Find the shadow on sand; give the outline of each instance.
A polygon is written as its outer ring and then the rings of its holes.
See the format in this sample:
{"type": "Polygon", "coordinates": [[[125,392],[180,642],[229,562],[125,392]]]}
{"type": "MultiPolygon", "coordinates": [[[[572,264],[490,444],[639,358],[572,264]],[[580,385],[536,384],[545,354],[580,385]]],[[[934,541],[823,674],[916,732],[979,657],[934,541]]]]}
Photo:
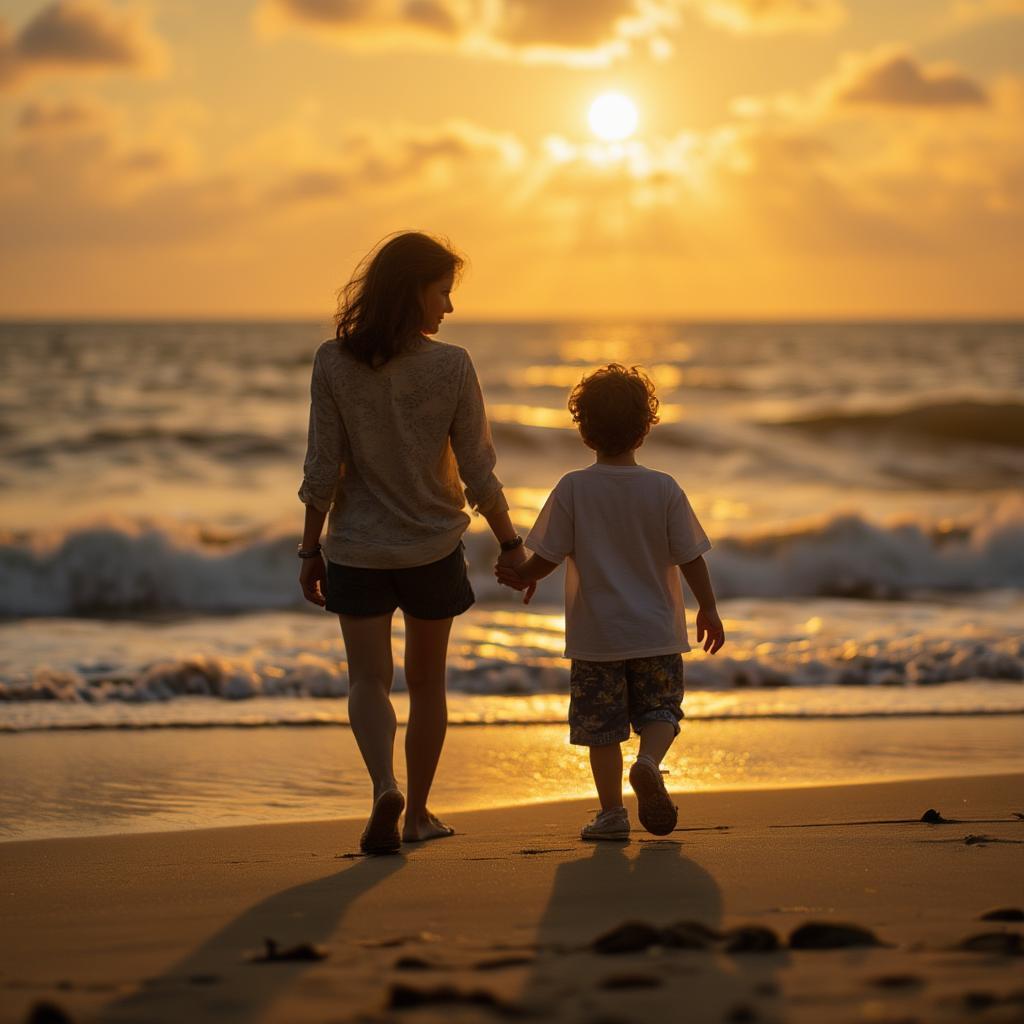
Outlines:
{"type": "Polygon", "coordinates": [[[350,908],[361,896],[399,870],[406,862],[403,856],[360,859],[341,872],[276,893],[245,911],[158,977],[148,979],[140,990],[106,1006],[95,1018],[104,1024],[179,1022],[206,1016],[228,1024],[245,1024],[260,1017],[280,994],[304,971],[311,967],[311,961],[288,961],[262,965],[250,962],[248,958],[263,951],[265,938],[274,938],[282,949],[301,943],[318,944],[330,939],[350,908]]]}

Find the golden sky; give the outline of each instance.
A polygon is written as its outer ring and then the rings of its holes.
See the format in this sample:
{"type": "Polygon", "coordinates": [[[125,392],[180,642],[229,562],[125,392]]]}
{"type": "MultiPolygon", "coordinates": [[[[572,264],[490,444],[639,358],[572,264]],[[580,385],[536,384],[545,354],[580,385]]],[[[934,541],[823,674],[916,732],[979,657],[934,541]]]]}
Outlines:
{"type": "Polygon", "coordinates": [[[1024,0],[56,0],[0,0],[0,316],[330,316],[336,290],[365,251],[391,230],[417,228],[446,235],[471,261],[455,300],[457,312],[472,318],[677,317],[1014,316],[1024,314],[1024,0]],[[588,106],[607,90],[628,95],[639,115],[636,132],[622,143],[602,142],[588,127],[588,106]]]}

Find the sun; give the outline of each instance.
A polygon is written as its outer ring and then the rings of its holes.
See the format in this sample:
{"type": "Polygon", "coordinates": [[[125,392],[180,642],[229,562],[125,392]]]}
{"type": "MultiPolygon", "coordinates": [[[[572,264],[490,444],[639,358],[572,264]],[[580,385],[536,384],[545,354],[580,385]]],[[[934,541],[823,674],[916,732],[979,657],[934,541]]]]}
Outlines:
{"type": "Polygon", "coordinates": [[[615,142],[624,140],[633,134],[638,124],[638,112],[633,102],[625,95],[615,92],[608,92],[597,97],[590,106],[588,117],[589,124],[593,132],[604,141],[615,142]]]}

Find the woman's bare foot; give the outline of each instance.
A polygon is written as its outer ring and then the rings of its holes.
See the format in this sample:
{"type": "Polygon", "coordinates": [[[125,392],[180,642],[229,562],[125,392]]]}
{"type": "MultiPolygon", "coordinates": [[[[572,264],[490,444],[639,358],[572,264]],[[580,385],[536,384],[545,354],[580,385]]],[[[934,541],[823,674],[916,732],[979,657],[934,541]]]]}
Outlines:
{"type": "Polygon", "coordinates": [[[449,837],[455,834],[455,828],[442,822],[428,810],[422,815],[412,821],[407,813],[402,834],[403,842],[410,843],[449,837]]]}
{"type": "Polygon", "coordinates": [[[370,818],[360,840],[360,847],[363,852],[369,854],[391,854],[399,852],[400,844],[398,822],[405,805],[404,796],[396,789],[387,789],[375,799],[370,818]]]}

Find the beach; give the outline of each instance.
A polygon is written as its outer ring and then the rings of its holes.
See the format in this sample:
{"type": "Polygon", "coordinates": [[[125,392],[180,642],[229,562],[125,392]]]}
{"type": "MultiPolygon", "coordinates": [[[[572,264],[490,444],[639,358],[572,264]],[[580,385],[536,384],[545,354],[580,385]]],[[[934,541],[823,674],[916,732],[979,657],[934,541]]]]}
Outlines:
{"type": "Polygon", "coordinates": [[[3,891],[3,1022],[22,1022],[44,1002],[76,1021],[316,1021],[493,1020],[519,1016],[571,1021],[897,1021],[1022,1020],[1021,921],[980,920],[985,913],[1024,904],[1024,774],[846,786],[682,794],[677,831],[660,840],[640,830],[630,801],[633,831],[627,843],[584,844],[576,835],[592,801],[568,801],[454,814],[458,836],[374,859],[357,854],[360,819],[0,844],[3,891]],[[790,947],[823,942],[822,935],[800,927],[813,923],[857,926],[853,941],[878,943],[833,949],[790,947]],[[262,962],[268,939],[301,959],[262,962]],[[928,810],[938,811],[945,824],[921,822],[928,810]],[[628,921],[650,926],[618,931],[628,921]],[[771,935],[782,948],[763,950],[771,935]]]}
{"type": "MultiPolygon", "coordinates": [[[[1023,906],[1024,585],[1019,323],[984,323],[458,323],[445,326],[445,341],[467,347],[478,367],[512,518],[524,536],[558,477],[590,462],[564,405],[568,389],[590,368],[613,359],[646,367],[659,388],[661,419],[638,454],[642,463],[676,477],[715,544],[708,556],[728,639],[719,655],[686,654],[686,721],[664,764],[681,812],[679,830],[661,841],[635,829],[627,845],[588,847],[577,838],[595,805],[586,751],[568,745],[561,572],[544,581],[528,608],[493,581],[494,542],[477,516],[464,537],[476,605],[454,623],[448,665],[450,727],[430,805],[458,828],[457,837],[377,860],[355,856],[368,798],[366,776],[347,721],[348,665],[335,618],[301,602],[295,557],[312,354],[331,328],[317,323],[0,323],[6,407],[0,437],[0,822],[2,1020],[22,1023],[39,1003],[60,1007],[42,1021],[387,1021],[534,1017],[593,1024],[656,1020],[898,1023],[1022,1019],[1020,958],[1007,955],[1021,924],[978,920],[987,910],[1023,906]],[[799,927],[818,922],[867,928],[880,944],[828,951],[789,947],[799,927]],[[625,939],[635,952],[598,953],[594,941],[631,920],[625,939]],[[257,962],[267,939],[308,959],[257,962]],[[958,948],[985,933],[996,952],[958,948]],[[932,808],[951,823],[919,821],[932,808]]],[[[396,615],[394,697],[401,745],[408,710],[402,617],[396,615]]]]}

